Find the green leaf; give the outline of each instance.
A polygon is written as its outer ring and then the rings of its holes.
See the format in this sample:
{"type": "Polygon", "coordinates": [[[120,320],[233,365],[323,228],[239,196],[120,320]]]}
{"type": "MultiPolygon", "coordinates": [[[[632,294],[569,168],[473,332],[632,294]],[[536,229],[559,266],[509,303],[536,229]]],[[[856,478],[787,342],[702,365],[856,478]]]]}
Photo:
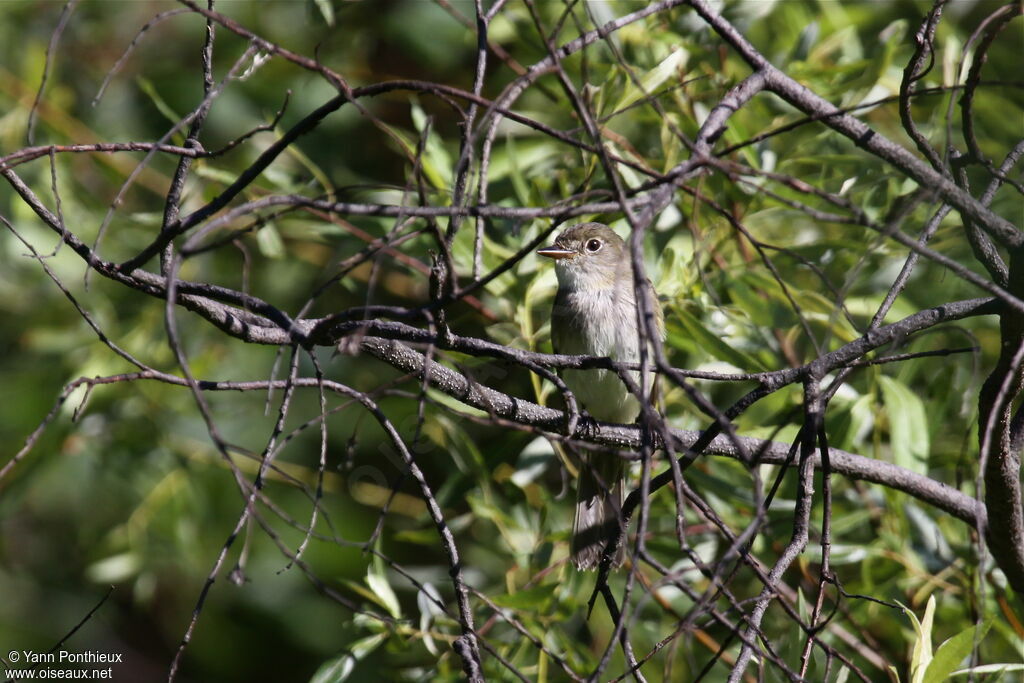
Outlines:
{"type": "Polygon", "coordinates": [[[387,579],[383,567],[378,563],[370,563],[365,580],[365,586],[358,582],[346,579],[342,581],[348,588],[383,608],[395,618],[401,618],[401,609],[396,596],[387,579]]]}
{"type": "Polygon", "coordinates": [[[259,249],[261,253],[268,258],[276,259],[284,256],[285,252],[284,243],[276,227],[272,224],[268,223],[257,231],[256,236],[259,249]]]}
{"type": "Polygon", "coordinates": [[[545,605],[548,600],[553,596],[554,592],[558,586],[557,584],[548,584],[499,596],[492,598],[493,602],[502,607],[506,607],[516,609],[537,609],[545,605]]]}
{"type": "Polygon", "coordinates": [[[946,640],[937,648],[923,679],[924,683],[940,683],[946,680],[959,665],[971,652],[975,643],[982,640],[991,626],[991,619],[981,624],[966,629],[946,640]]]}
{"type": "MultiPolygon", "coordinates": [[[[523,172],[529,174],[537,173],[547,165],[543,163],[553,156],[560,154],[557,147],[534,140],[521,140],[516,143],[513,150],[505,147],[495,152],[488,170],[488,181],[493,183],[506,177],[515,172],[523,172]]],[[[506,139],[511,140],[510,134],[506,139]]]]}
{"type": "Polygon", "coordinates": [[[949,676],[956,676],[974,674],[1000,674],[1006,672],[1024,671],[1024,664],[1016,663],[1000,663],[994,664],[982,665],[954,671],[949,676]]]}
{"type": "Polygon", "coordinates": [[[439,651],[430,632],[430,628],[436,617],[445,614],[438,604],[443,604],[443,599],[435,587],[430,582],[425,582],[422,587],[417,593],[417,605],[420,611],[419,627],[427,650],[434,656],[438,655],[439,651]]]}
{"type": "Polygon", "coordinates": [[[881,374],[878,379],[882,394],[883,402],[888,416],[890,440],[894,463],[919,474],[927,474],[927,460],[930,450],[930,440],[925,410],[921,399],[904,384],[896,379],[881,374]]]}
{"type": "Polygon", "coordinates": [[[784,328],[794,323],[794,317],[789,309],[773,299],[766,300],[747,285],[740,277],[730,283],[730,294],[735,304],[743,310],[757,326],[765,328],[784,328]]]}
{"type": "MultiPolygon", "coordinates": [[[[173,124],[177,124],[182,119],[164,99],[160,94],[153,82],[144,77],[140,76],[135,79],[142,92],[148,96],[155,107],[159,112],[173,124]]],[[[178,135],[184,135],[179,130],[178,135]]]]}
{"type": "Polygon", "coordinates": [[[524,488],[542,474],[556,459],[555,453],[547,437],[539,436],[529,443],[519,456],[515,471],[511,477],[511,481],[520,488],[524,488]]]}
{"type": "Polygon", "coordinates": [[[384,578],[378,575],[371,574],[367,576],[367,582],[372,590],[379,597],[389,613],[396,617],[400,616],[400,608],[395,595],[390,586],[384,578]]]}
{"type": "Polygon", "coordinates": [[[945,39],[942,52],[943,57],[942,64],[942,78],[944,87],[950,87],[960,82],[959,75],[957,70],[958,62],[957,56],[961,53],[962,45],[960,38],[954,32],[950,32],[945,39]]]}
{"type": "Polygon", "coordinates": [[[228,185],[234,182],[238,178],[237,173],[230,172],[223,169],[219,169],[203,164],[196,164],[193,169],[193,173],[200,177],[228,185]]]}
{"type": "Polygon", "coordinates": [[[354,668],[356,663],[355,659],[349,653],[344,653],[325,662],[321,665],[310,679],[310,683],[339,683],[346,680],[354,668]]]}
{"type": "Polygon", "coordinates": [[[671,53],[654,68],[646,73],[639,79],[640,87],[635,84],[632,79],[628,79],[625,91],[613,110],[618,112],[643,97],[652,93],[663,83],[678,72],[685,64],[689,56],[688,52],[681,47],[675,47],[671,53]]]}
{"type": "MultiPolygon", "coordinates": [[[[324,190],[325,198],[329,201],[333,201],[335,188],[329,174],[308,156],[298,146],[290,145],[287,149],[287,155],[295,160],[311,174],[324,190]]],[[[276,169],[272,166],[263,172],[263,177],[273,181],[273,184],[283,191],[293,192],[294,180],[290,174],[273,173],[276,169]]]]}
{"type": "Polygon", "coordinates": [[[923,621],[919,621],[917,617],[911,609],[897,601],[898,604],[912,624],[915,634],[915,638],[912,650],[910,663],[911,683],[923,683],[925,671],[932,658],[931,639],[935,605],[934,595],[929,597],[923,621]]]}
{"type": "Polygon", "coordinates": [[[684,233],[673,237],[662,250],[657,265],[658,279],[656,283],[656,290],[660,296],[669,299],[674,299],[688,296],[691,287],[695,279],[695,269],[690,265],[694,250],[692,236],[684,233]]]}
{"type": "Polygon", "coordinates": [[[498,506],[479,496],[472,496],[467,496],[466,501],[470,506],[474,514],[478,517],[491,521],[501,528],[506,528],[516,526],[515,520],[498,506]]]}
{"type": "Polygon", "coordinates": [[[141,567],[141,558],[133,552],[126,552],[102,559],[88,566],[86,570],[86,574],[90,580],[101,584],[119,583],[127,580],[138,573],[141,567]]]}
{"type": "Polygon", "coordinates": [[[515,137],[508,135],[506,142],[508,152],[509,172],[509,176],[519,202],[524,205],[530,205],[530,190],[528,185],[524,176],[524,169],[519,166],[515,137]]]}
{"type": "Polygon", "coordinates": [[[917,630],[918,636],[913,648],[911,662],[911,683],[923,683],[925,672],[932,658],[932,633],[934,620],[935,602],[934,595],[931,595],[926,605],[925,615],[917,630]]]}
{"type": "Polygon", "coordinates": [[[672,310],[674,314],[673,318],[666,321],[666,326],[670,339],[673,334],[684,334],[690,337],[696,345],[714,357],[727,362],[744,371],[756,371],[765,370],[761,363],[754,358],[740,351],[734,349],[715,334],[710,331],[695,317],[680,307],[673,306],[672,310]],[[682,330],[675,326],[674,321],[682,325],[682,330]]]}
{"type": "Polygon", "coordinates": [[[471,415],[483,417],[487,416],[486,412],[464,404],[447,394],[432,388],[426,391],[430,399],[446,407],[471,415]]]}
{"type": "Polygon", "coordinates": [[[354,669],[357,662],[365,657],[379,646],[387,637],[386,632],[366,637],[353,643],[348,651],[324,662],[317,670],[311,679],[309,683],[340,683],[346,680],[354,669]]]}
{"type": "Polygon", "coordinates": [[[432,527],[427,529],[413,529],[397,531],[394,535],[395,540],[402,542],[434,547],[438,541],[438,536],[437,531],[432,527]]]}
{"type": "Polygon", "coordinates": [[[806,599],[801,589],[798,586],[797,593],[797,610],[802,620],[809,621],[808,607],[806,599]]]}
{"type": "Polygon", "coordinates": [[[366,579],[367,584],[371,590],[377,597],[379,602],[394,618],[401,618],[401,609],[396,596],[389,583],[382,567],[375,564],[369,568],[366,579]]]}
{"type": "Polygon", "coordinates": [[[452,159],[441,144],[439,134],[435,128],[427,126],[429,118],[416,101],[411,101],[410,112],[413,123],[420,135],[428,134],[424,145],[421,160],[422,167],[425,175],[437,189],[447,189],[451,183],[451,171],[453,167],[452,159]]]}
{"type": "Polygon", "coordinates": [[[335,16],[331,0],[313,0],[324,18],[326,25],[333,27],[335,24],[335,16]]]}

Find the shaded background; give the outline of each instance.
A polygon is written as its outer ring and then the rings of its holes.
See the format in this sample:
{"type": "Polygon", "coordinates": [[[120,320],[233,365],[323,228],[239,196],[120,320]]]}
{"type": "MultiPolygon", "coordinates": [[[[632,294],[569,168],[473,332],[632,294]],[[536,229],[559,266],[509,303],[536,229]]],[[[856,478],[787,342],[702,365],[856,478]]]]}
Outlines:
{"type": "MultiPolygon", "coordinates": [[[[111,596],[65,647],[125,653],[115,680],[163,679],[212,564],[239,516],[242,500],[186,390],[141,382],[96,388],[74,423],[83,395],[74,393],[31,452],[0,485],[0,649],[48,650],[114,586],[111,596]]],[[[426,632],[415,588],[357,545],[369,538],[391,485],[400,487],[375,548],[448,597],[447,563],[425,510],[374,421],[354,406],[332,414],[324,506],[336,536],[353,544],[312,543],[304,559],[322,581],[367,608],[402,618],[393,628],[360,617],[321,594],[257,527],[236,542],[204,608],[178,680],[210,681],[307,680],[323,663],[347,652],[359,655],[350,680],[459,678],[459,666],[442,637],[459,632],[443,617],[426,632]],[[225,580],[241,551],[245,555],[242,585],[225,580]],[[393,590],[398,604],[367,596],[382,583],[393,590]]],[[[855,227],[819,223],[715,175],[701,180],[699,190],[735,213],[760,240],[790,247],[773,260],[805,312],[801,322],[755,252],[713,213],[682,202],[651,236],[649,263],[667,312],[670,358],[679,367],[778,369],[857,337],[906,255],[855,227]],[[829,292],[809,261],[836,287],[829,292]]],[[[606,613],[583,619],[591,582],[563,566],[572,502],[552,447],[535,435],[472,422],[432,391],[415,451],[456,533],[470,583],[509,609],[574,664],[593,666],[610,632],[606,613]]],[[[56,48],[37,117],[36,144],[157,139],[203,96],[199,57],[204,24],[198,16],[173,16],[148,31],[93,106],[99,87],[145,22],[177,4],[84,2],[75,10],[56,48]]],[[[1020,661],[1022,653],[1006,603],[976,587],[993,579],[962,524],[880,488],[836,481],[834,563],[849,591],[903,601],[920,613],[928,595],[940,594],[937,642],[973,624],[978,614],[1001,615],[982,647],[983,661],[1020,661]]],[[[976,353],[860,371],[828,415],[831,445],[887,459],[950,483],[974,481],[977,388],[999,349],[994,318],[948,326],[910,341],[900,352],[977,346],[976,353]]],[[[471,90],[476,36],[439,4],[412,2],[231,2],[217,8],[262,36],[331,66],[356,85],[397,78],[430,80],[471,90]]],[[[394,136],[416,142],[429,119],[430,200],[444,204],[458,151],[459,117],[441,99],[397,93],[361,101],[395,136],[348,107],[331,116],[264,174],[247,196],[294,192],[365,202],[398,197],[410,167],[394,136]]],[[[926,3],[729,3],[730,16],[775,63],[836,103],[848,105],[894,93],[926,3]]],[[[74,378],[128,371],[97,338],[10,233],[0,239],[0,385],[6,388],[0,419],[0,440],[10,458],[74,378]]],[[[285,310],[296,311],[337,262],[393,227],[391,219],[319,216],[298,211],[268,222],[227,248],[188,261],[183,277],[249,289],[285,310]]],[[[619,34],[622,52],[641,76],[679,49],[687,50],[685,83],[659,83],[668,119],[686,133],[747,70],[683,8],[634,25],[619,34]]],[[[851,200],[879,219],[912,185],[833,134],[806,126],[736,153],[742,163],[793,175],[835,192],[852,178],[851,200]]],[[[495,151],[490,194],[493,203],[545,206],[584,186],[607,187],[592,159],[531,131],[511,125],[495,151]]],[[[0,3],[0,154],[23,148],[28,117],[62,5],[55,2],[0,3]]],[[[276,58],[227,88],[214,105],[201,141],[210,150],[273,118],[290,90],[279,132],[335,94],[322,79],[276,58]]],[[[448,318],[457,333],[548,351],[546,320],[554,279],[531,257],[480,293],[481,305],[453,307],[448,318]]],[[[83,286],[83,263],[66,249],[47,262],[111,337],[161,370],[177,369],[163,331],[163,304],[96,277],[83,286]]],[[[57,166],[64,219],[83,238],[93,240],[118,189],[142,155],[60,155],[57,166]]],[[[426,301],[430,240],[423,236],[401,247],[414,262],[381,258],[376,272],[360,267],[317,302],[315,314],[368,303],[414,305],[426,301]]],[[[113,215],[100,251],[109,259],[123,260],[149,242],[159,223],[174,158],[155,157],[113,215]]],[[[1003,40],[992,51],[986,74],[1007,83],[979,91],[976,108],[984,151],[999,159],[1020,134],[1019,41],[1003,40]]],[[[245,345],[182,313],[178,322],[195,373],[209,379],[265,379],[271,375],[276,350],[245,345]]],[[[385,385],[398,374],[374,360],[320,353],[329,375],[377,396],[408,442],[417,436],[417,382],[385,385]]],[[[657,111],[642,105],[608,120],[608,129],[630,142],[630,153],[662,171],[687,154],[657,111]]],[[[210,396],[219,429],[229,441],[260,453],[277,415],[261,393],[210,396]]],[[[859,640],[891,662],[906,664],[912,639],[907,620],[871,602],[853,601],[844,615],[859,640]]],[[[692,469],[693,481],[726,520],[742,526],[752,512],[749,474],[737,463],[714,461],[692,469]]],[[[610,114],[627,99],[629,80],[604,48],[566,61],[576,83],[592,82],[596,110],[610,114]]],[[[228,156],[197,163],[184,202],[194,207],[211,198],[275,138],[264,132],[228,156]]],[[[965,283],[926,263],[890,315],[893,321],[925,306],[979,295],[965,283]]],[[[741,433],[783,440],[797,433],[799,386],[759,403],[739,421],[741,433]]],[[[994,3],[954,2],[942,24],[933,84],[947,83],[960,45],[994,3]]],[[[661,654],[665,679],[685,680],[698,671],[727,632],[704,624],[661,654]]],[[[546,55],[523,8],[512,2],[490,36],[524,66],[546,55]]],[[[664,589],[642,605],[635,633],[648,648],[666,635],[692,602],[664,589]]],[[[552,76],[517,102],[516,110],[565,131],[580,125],[552,76]]],[[[799,118],[784,104],[763,96],[731,120],[726,142],[733,143],[799,118]]],[[[559,404],[550,386],[513,367],[456,357],[510,394],[559,404]]],[[[508,627],[481,614],[478,623],[524,671],[539,677],[562,674],[508,627]]],[[[490,221],[485,265],[493,268],[547,223],[490,221]]],[[[293,476],[314,485],[319,439],[315,425],[299,431],[278,460],[293,476]]],[[[781,493],[755,551],[770,557],[790,535],[792,482],[781,493]]],[[[3,186],[0,210],[44,254],[57,242],[3,186]]],[[[655,499],[650,546],[670,564],[676,559],[671,495],[655,499]]],[[[306,493],[273,477],[267,491],[281,509],[305,524],[311,508],[306,493]]],[[[961,226],[949,218],[932,245],[964,263],[973,263],[961,226]]],[[[706,424],[678,389],[666,398],[673,424],[694,429],[706,424]]],[[[215,52],[218,79],[245,49],[245,41],[220,29],[215,52]]],[[[948,96],[920,97],[913,112],[930,129],[940,129],[948,96]]],[[[864,113],[870,124],[904,143],[894,104],[864,113]]],[[[492,57],[483,96],[494,97],[515,77],[509,66],[492,57]]],[[[52,200],[45,158],[19,170],[41,196],[52,200]]],[[[712,557],[722,542],[697,518],[687,520],[695,544],[712,557]]],[[[287,427],[295,430],[318,413],[317,396],[302,393],[287,427]]],[[[702,386],[722,408],[750,387],[702,386]]],[[[1020,201],[1003,193],[993,207],[1011,220],[1020,220],[1020,201]]],[[[276,519],[276,534],[294,551],[304,535],[276,519]]],[[[622,14],[640,3],[594,4],[598,17],[622,14]]],[[[810,549],[790,583],[812,576],[815,550],[810,549]]],[[[552,25],[564,6],[540,2],[541,13],[552,25]]],[[[459,239],[459,264],[468,264],[469,241],[459,239]]],[[[736,584],[752,595],[758,583],[748,576],[736,584]]],[[[907,219],[916,228],[928,215],[923,207],[907,219]]],[[[449,3],[470,18],[472,3],[449,3]]],[[[568,21],[561,41],[578,33],[568,21]]]]}

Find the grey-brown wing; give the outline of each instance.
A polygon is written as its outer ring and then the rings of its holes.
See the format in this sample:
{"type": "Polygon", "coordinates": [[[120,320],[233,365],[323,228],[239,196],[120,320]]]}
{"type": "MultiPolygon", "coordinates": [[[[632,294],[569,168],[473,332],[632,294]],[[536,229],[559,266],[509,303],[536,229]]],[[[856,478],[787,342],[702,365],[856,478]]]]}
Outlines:
{"type": "Polygon", "coordinates": [[[577,316],[573,314],[572,310],[569,304],[569,297],[561,288],[556,295],[552,309],[551,320],[551,336],[554,353],[565,354],[587,354],[583,341],[583,336],[577,316]]]}

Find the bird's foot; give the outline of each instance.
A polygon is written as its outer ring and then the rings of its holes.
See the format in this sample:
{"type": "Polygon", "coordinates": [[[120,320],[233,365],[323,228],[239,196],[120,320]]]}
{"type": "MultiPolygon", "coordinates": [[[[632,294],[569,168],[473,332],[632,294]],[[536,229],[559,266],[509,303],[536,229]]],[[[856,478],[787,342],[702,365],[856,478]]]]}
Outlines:
{"type": "Polygon", "coordinates": [[[581,410],[574,433],[574,437],[582,440],[589,441],[598,437],[600,433],[600,427],[598,422],[585,410],[581,410]]]}

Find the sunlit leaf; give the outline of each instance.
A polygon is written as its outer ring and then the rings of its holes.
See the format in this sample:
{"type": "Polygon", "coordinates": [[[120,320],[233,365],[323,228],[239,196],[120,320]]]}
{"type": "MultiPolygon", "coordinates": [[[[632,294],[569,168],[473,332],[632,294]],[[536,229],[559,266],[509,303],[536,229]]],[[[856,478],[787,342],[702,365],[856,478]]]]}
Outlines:
{"type": "Polygon", "coordinates": [[[946,680],[981,641],[985,636],[991,626],[991,619],[978,625],[964,630],[943,642],[936,650],[923,679],[923,683],[940,683],[946,680]]]}
{"type": "Polygon", "coordinates": [[[333,27],[335,22],[335,17],[332,0],[314,0],[317,7],[323,17],[326,24],[333,27]]]}
{"type": "Polygon", "coordinates": [[[641,76],[639,80],[639,87],[629,78],[624,92],[614,107],[615,111],[622,110],[648,94],[655,92],[665,81],[674,76],[684,68],[689,55],[687,51],[680,46],[672,50],[672,52],[654,68],[641,76]]]}
{"type": "Polygon", "coordinates": [[[551,598],[557,588],[557,584],[547,584],[507,594],[495,596],[491,599],[499,606],[517,609],[539,609],[551,598]]]}
{"type": "Polygon", "coordinates": [[[378,647],[386,638],[388,634],[376,634],[359,640],[351,644],[348,651],[324,662],[317,670],[311,678],[309,683],[340,683],[348,679],[355,668],[357,663],[378,647]]]}
{"type": "Polygon", "coordinates": [[[712,356],[725,361],[748,372],[764,369],[760,362],[748,355],[733,348],[719,337],[711,332],[695,317],[681,307],[672,307],[672,315],[666,319],[666,327],[670,342],[679,344],[672,338],[677,335],[686,335],[697,345],[712,356]]]}
{"type": "Polygon", "coordinates": [[[401,618],[401,609],[399,605],[398,600],[386,576],[383,571],[371,569],[367,574],[366,581],[369,587],[377,597],[379,602],[384,606],[393,617],[397,618],[401,618]]]}
{"type": "Polygon", "coordinates": [[[924,406],[919,396],[898,380],[881,374],[878,380],[889,425],[890,443],[892,450],[894,463],[917,473],[927,474],[927,460],[930,450],[930,440],[924,406]]]}
{"type": "Polygon", "coordinates": [[[284,256],[285,252],[284,243],[276,227],[272,224],[268,223],[258,230],[256,234],[257,243],[262,254],[267,257],[276,259],[284,256]]]}

